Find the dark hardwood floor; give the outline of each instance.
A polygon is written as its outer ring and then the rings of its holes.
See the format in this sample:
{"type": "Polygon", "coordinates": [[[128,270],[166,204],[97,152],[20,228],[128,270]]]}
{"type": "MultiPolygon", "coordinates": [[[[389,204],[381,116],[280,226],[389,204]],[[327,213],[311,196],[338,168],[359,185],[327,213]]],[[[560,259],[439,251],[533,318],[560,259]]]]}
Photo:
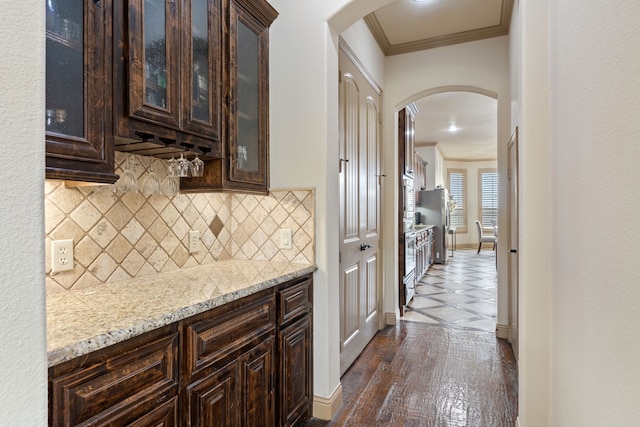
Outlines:
{"type": "Polygon", "coordinates": [[[494,332],[489,332],[404,321],[395,326],[390,326],[380,331],[341,379],[343,390],[343,405],[331,422],[313,419],[307,423],[306,427],[361,426],[492,427],[513,426],[517,413],[517,372],[515,360],[510,346],[506,341],[497,339],[494,332]]]}

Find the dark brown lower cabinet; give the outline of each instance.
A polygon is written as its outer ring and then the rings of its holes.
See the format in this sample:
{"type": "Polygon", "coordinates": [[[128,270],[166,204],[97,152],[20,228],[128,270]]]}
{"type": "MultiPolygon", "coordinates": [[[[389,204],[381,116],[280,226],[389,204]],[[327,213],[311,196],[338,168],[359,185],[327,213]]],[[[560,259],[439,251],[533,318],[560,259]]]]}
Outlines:
{"type": "Polygon", "coordinates": [[[312,381],[313,358],[312,331],[312,280],[308,278],[296,284],[280,290],[278,294],[279,310],[279,331],[278,336],[279,364],[279,426],[291,426],[301,424],[310,417],[313,398],[312,381]]]}
{"type": "Polygon", "coordinates": [[[203,426],[289,426],[302,423],[310,418],[312,399],[312,278],[307,275],[281,285],[221,306],[195,316],[53,367],[49,371],[49,426],[203,426]]]}

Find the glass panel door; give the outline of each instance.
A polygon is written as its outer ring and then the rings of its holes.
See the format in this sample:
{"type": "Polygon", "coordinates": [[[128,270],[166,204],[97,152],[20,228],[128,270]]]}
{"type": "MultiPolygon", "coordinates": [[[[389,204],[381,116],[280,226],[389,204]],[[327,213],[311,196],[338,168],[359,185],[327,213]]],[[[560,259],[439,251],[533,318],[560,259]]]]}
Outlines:
{"type": "Polygon", "coordinates": [[[242,22],[238,20],[237,29],[237,41],[238,45],[237,52],[237,118],[238,122],[237,161],[237,169],[252,172],[260,172],[261,156],[260,138],[259,95],[259,36],[242,22]]]}
{"type": "Polygon", "coordinates": [[[46,0],[46,99],[45,103],[46,131],[50,133],[64,134],[81,138],[86,138],[85,113],[85,82],[84,43],[83,37],[84,31],[83,0],[46,0]]]}
{"type": "Polygon", "coordinates": [[[147,104],[162,108],[167,108],[167,55],[166,12],[164,0],[144,0],[144,50],[145,72],[145,101],[147,104]]]}
{"type": "Polygon", "coordinates": [[[209,54],[209,21],[208,4],[209,0],[192,0],[191,6],[192,40],[191,46],[192,52],[192,118],[198,120],[205,122],[210,122],[210,110],[209,105],[211,97],[209,83],[209,65],[210,61],[209,54]]]}

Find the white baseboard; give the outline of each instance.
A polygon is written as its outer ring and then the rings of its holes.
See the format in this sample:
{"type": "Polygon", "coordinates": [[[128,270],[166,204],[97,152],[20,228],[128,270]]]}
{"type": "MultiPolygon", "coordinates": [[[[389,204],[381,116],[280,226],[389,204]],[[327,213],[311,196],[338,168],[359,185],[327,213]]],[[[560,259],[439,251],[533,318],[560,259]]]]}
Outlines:
{"type": "Polygon", "coordinates": [[[515,426],[516,427],[520,427],[519,417],[516,417],[515,426]]]}
{"type": "Polygon", "coordinates": [[[496,324],[496,334],[497,338],[508,339],[509,339],[510,329],[509,325],[503,324],[496,324]]]}
{"type": "Polygon", "coordinates": [[[384,312],[385,325],[396,325],[399,314],[400,313],[394,312],[386,312],[385,314],[384,312]]]}
{"type": "Polygon", "coordinates": [[[319,396],[314,396],[313,401],[313,410],[312,408],[313,417],[323,420],[331,420],[340,407],[343,399],[342,385],[338,384],[331,396],[327,398],[319,396]]]}

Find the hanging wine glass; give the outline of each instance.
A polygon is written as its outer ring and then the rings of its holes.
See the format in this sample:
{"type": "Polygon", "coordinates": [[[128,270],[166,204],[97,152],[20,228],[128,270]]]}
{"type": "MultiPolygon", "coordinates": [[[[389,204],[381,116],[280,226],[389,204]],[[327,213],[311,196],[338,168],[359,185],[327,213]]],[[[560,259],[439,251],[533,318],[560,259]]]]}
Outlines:
{"type": "Polygon", "coordinates": [[[161,184],[160,180],[154,171],[154,158],[150,158],[149,173],[145,178],[143,182],[142,189],[142,193],[147,197],[152,195],[160,193],[160,188],[161,184]]]}
{"type": "Polygon", "coordinates": [[[191,176],[196,177],[203,177],[204,163],[200,158],[199,160],[198,155],[196,152],[196,157],[192,160],[190,164],[190,168],[191,176]]]}
{"type": "Polygon", "coordinates": [[[177,175],[177,160],[173,157],[168,161],[167,170],[167,176],[163,180],[161,186],[162,193],[169,197],[175,196],[179,191],[179,187],[177,175]]]}
{"type": "Polygon", "coordinates": [[[190,164],[189,160],[184,158],[182,152],[180,156],[180,157],[177,161],[177,175],[180,177],[189,177],[191,162],[190,164]]]}
{"type": "Polygon", "coordinates": [[[136,193],[138,190],[137,180],[135,176],[130,167],[131,156],[127,156],[125,163],[125,171],[116,184],[116,189],[117,189],[123,192],[132,192],[136,193]]]}

